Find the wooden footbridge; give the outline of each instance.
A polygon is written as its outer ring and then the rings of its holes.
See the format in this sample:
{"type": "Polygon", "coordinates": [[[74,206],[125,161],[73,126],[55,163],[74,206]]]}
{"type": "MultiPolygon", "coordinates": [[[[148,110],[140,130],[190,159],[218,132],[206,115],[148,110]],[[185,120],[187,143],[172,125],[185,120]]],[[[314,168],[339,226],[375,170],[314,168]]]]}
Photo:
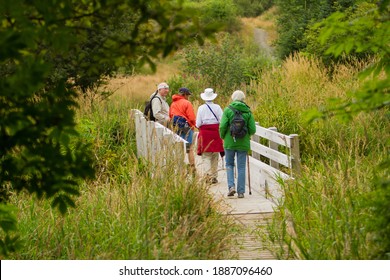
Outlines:
{"type": "MultiPolygon", "coordinates": [[[[210,186],[210,191],[222,206],[220,210],[228,215],[232,215],[243,227],[242,235],[237,239],[237,259],[273,259],[272,254],[264,249],[256,233],[256,227],[266,224],[276,210],[278,203],[284,196],[277,180],[293,179],[300,171],[299,135],[285,135],[278,132],[276,128],[266,128],[256,125],[256,131],[251,140],[251,154],[248,161],[245,198],[227,197],[227,178],[223,158],[219,159],[218,183],[210,186]]],[[[176,156],[188,162],[185,156],[185,141],[167,128],[155,122],[147,121],[139,110],[132,110],[131,114],[136,126],[137,147],[138,157],[144,157],[149,161],[166,160],[166,156],[157,158],[155,154],[165,154],[167,147],[175,146],[176,156]]],[[[203,171],[201,157],[195,155],[197,170],[202,176],[203,171]]]]}

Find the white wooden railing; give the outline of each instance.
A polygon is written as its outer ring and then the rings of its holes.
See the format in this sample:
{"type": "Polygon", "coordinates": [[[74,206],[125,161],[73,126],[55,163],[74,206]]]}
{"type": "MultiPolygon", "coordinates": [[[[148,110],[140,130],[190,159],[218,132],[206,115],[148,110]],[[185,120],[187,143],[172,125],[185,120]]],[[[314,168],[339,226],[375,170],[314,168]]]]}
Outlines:
{"type": "Polygon", "coordinates": [[[256,132],[251,139],[251,156],[249,156],[249,167],[248,184],[251,184],[251,188],[260,188],[260,190],[264,192],[264,196],[268,198],[279,198],[283,196],[277,179],[287,180],[293,178],[300,173],[301,167],[300,161],[299,138],[297,134],[286,135],[278,132],[275,127],[267,128],[262,127],[256,124],[256,132]]]}
{"type": "Polygon", "coordinates": [[[143,113],[137,109],[133,109],[131,112],[131,118],[134,118],[136,131],[137,157],[139,158],[143,158],[158,168],[165,166],[170,160],[173,160],[180,164],[184,163],[185,157],[185,145],[187,142],[172,131],[166,127],[156,122],[146,120],[143,113]]]}
{"type": "MultiPolygon", "coordinates": [[[[256,132],[251,139],[251,153],[248,161],[247,184],[250,184],[251,189],[256,189],[263,193],[266,198],[279,198],[283,196],[278,181],[280,179],[285,180],[292,179],[299,173],[301,168],[300,161],[299,138],[296,134],[287,135],[277,132],[277,128],[265,128],[256,124],[256,132]]],[[[176,161],[180,165],[185,163],[185,147],[186,141],[181,138],[174,132],[160,124],[152,121],[147,121],[141,111],[134,109],[130,112],[135,121],[136,130],[137,156],[145,159],[156,166],[162,167],[171,159],[176,161]]],[[[196,137],[197,133],[193,135],[196,137]]]]}

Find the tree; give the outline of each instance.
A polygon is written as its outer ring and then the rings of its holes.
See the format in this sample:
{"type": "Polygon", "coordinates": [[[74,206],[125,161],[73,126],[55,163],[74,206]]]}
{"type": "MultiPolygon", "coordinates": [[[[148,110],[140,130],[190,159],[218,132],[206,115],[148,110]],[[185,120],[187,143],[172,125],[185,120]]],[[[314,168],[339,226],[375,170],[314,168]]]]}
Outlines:
{"type": "Polygon", "coordinates": [[[342,117],[350,117],[363,111],[368,112],[388,107],[390,103],[389,91],[390,87],[390,54],[389,50],[390,38],[390,13],[389,0],[384,1],[380,1],[376,4],[361,3],[356,10],[357,12],[351,18],[347,13],[337,12],[333,14],[315,26],[319,29],[319,35],[318,39],[321,44],[327,46],[325,53],[327,55],[331,55],[335,57],[346,56],[353,54],[366,53],[372,55],[373,61],[369,67],[360,73],[360,77],[364,82],[362,87],[355,92],[350,93],[352,99],[343,101],[338,99],[332,106],[322,112],[325,115],[338,115],[342,117]]]}
{"type": "Polygon", "coordinates": [[[279,13],[277,23],[279,38],[277,42],[277,49],[279,57],[283,59],[296,52],[298,52],[306,47],[306,42],[304,39],[305,33],[310,26],[327,17],[335,11],[342,11],[347,8],[352,6],[360,0],[288,0],[276,0],[275,2],[278,8],[279,13]]]}
{"type": "Polygon", "coordinates": [[[156,0],[52,0],[38,1],[16,0],[2,0],[0,7],[0,187],[1,194],[0,209],[0,254],[4,255],[16,249],[17,243],[15,209],[7,203],[7,191],[24,191],[52,201],[52,205],[65,214],[68,207],[75,206],[74,199],[79,193],[79,184],[82,180],[93,178],[94,173],[90,148],[78,134],[75,128],[75,111],[77,104],[78,89],[85,90],[98,82],[102,77],[111,75],[121,66],[130,64],[137,65],[148,63],[154,67],[153,60],[161,55],[165,56],[182,46],[190,38],[196,38],[201,44],[204,37],[212,34],[218,28],[200,26],[196,18],[191,17],[192,13],[183,8],[182,1],[156,0]]]}

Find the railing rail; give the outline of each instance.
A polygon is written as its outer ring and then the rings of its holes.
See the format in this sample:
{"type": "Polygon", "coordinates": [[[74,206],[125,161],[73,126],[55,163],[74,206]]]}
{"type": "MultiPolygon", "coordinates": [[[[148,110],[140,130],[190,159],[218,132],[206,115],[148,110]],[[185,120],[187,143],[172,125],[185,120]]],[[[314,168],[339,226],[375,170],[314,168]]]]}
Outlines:
{"type": "Polygon", "coordinates": [[[278,132],[275,127],[267,128],[262,127],[256,124],[256,132],[251,139],[251,150],[252,154],[249,158],[249,162],[251,178],[247,178],[250,180],[251,187],[258,187],[264,191],[266,197],[270,196],[278,198],[282,195],[277,179],[279,178],[283,180],[292,179],[301,172],[300,160],[299,137],[297,134],[286,135],[278,132]]]}

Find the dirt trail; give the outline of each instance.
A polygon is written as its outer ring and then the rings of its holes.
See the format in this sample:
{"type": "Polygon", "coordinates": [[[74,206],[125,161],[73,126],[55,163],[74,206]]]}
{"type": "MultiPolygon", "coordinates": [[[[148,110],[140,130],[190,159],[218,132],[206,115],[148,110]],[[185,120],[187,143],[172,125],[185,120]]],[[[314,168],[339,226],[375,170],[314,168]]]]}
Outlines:
{"type": "Polygon", "coordinates": [[[262,29],[258,28],[254,28],[254,41],[264,50],[266,54],[272,58],[274,57],[273,54],[274,51],[272,47],[268,44],[267,39],[268,35],[266,31],[262,29]]]}

